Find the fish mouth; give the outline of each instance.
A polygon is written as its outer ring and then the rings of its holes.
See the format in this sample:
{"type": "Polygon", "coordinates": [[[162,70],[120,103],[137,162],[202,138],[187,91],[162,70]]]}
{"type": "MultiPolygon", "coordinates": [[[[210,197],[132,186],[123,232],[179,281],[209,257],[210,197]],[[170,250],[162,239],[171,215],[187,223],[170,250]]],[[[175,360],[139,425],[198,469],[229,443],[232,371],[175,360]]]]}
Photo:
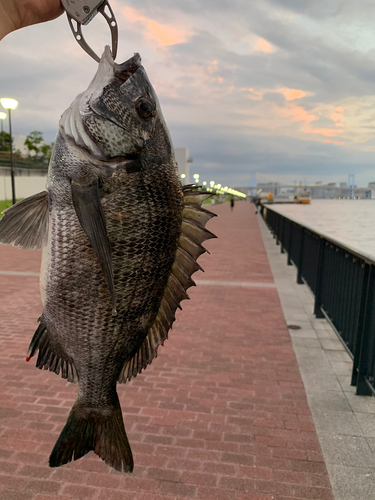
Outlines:
{"type": "Polygon", "coordinates": [[[103,66],[108,68],[108,66],[112,68],[113,74],[118,79],[123,83],[127,81],[141,66],[141,57],[139,53],[134,53],[134,55],[122,64],[118,64],[114,62],[112,54],[109,46],[105,46],[105,50],[104,51],[100,62],[99,67],[103,66]]]}
{"type": "Polygon", "coordinates": [[[141,58],[139,53],[135,53],[130,59],[121,64],[114,63],[114,67],[113,72],[114,72],[114,76],[118,79],[123,83],[125,83],[141,66],[141,58]]]}
{"type": "MultiPolygon", "coordinates": [[[[114,62],[111,51],[109,46],[106,46],[99,65],[99,73],[102,66],[104,70],[109,66],[111,67],[113,76],[118,79],[121,83],[125,83],[141,66],[141,57],[139,53],[136,53],[129,59],[120,65],[114,62]]],[[[109,116],[96,106],[95,105],[90,96],[89,102],[89,106],[92,111],[106,120],[123,129],[126,130],[123,124],[119,121],[109,116]]]]}

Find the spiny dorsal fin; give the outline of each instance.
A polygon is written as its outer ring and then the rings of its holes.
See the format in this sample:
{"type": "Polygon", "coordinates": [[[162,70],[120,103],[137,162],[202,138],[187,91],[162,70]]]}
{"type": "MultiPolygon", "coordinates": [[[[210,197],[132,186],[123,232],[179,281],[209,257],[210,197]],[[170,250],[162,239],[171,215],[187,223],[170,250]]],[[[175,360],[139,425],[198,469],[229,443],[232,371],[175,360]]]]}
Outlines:
{"type": "Polygon", "coordinates": [[[11,245],[26,250],[31,249],[35,250],[40,249],[47,243],[48,225],[48,197],[47,190],[22,200],[4,211],[4,215],[0,222],[0,243],[7,245],[11,245]]]}
{"type": "Polygon", "coordinates": [[[205,226],[208,221],[213,217],[218,216],[216,215],[211,212],[200,207],[198,207],[191,205],[186,205],[183,211],[183,218],[194,221],[203,226],[205,226]]]}
{"type": "Polygon", "coordinates": [[[216,238],[216,235],[215,235],[209,231],[199,223],[187,219],[183,219],[182,222],[182,228],[181,226],[182,233],[191,238],[195,242],[200,244],[207,239],[216,238]]]}
{"type": "Polygon", "coordinates": [[[125,363],[118,382],[124,383],[134,377],[144,369],[156,358],[158,348],[168,337],[168,332],[175,319],[175,312],[182,300],[189,298],[186,291],[190,286],[195,286],[195,282],[191,279],[192,274],[198,270],[203,270],[196,260],[206,249],[200,244],[205,240],[217,237],[204,227],[208,220],[217,215],[201,208],[201,204],[212,195],[201,190],[195,185],[183,186],[184,200],[183,220],[181,226],[181,233],[174,261],[156,318],[148,333],[142,345],[133,358],[125,363]]]}
{"type": "Polygon", "coordinates": [[[200,207],[206,200],[212,196],[212,194],[202,190],[198,189],[196,185],[183,186],[184,200],[184,205],[192,205],[200,207]]]}
{"type": "Polygon", "coordinates": [[[179,241],[179,246],[189,254],[196,260],[200,255],[206,252],[206,249],[201,245],[195,242],[194,241],[183,234],[181,234],[179,241]]]}
{"type": "MultiPolygon", "coordinates": [[[[196,285],[194,281],[191,277],[191,276],[180,263],[177,259],[175,261],[172,266],[172,273],[181,283],[183,282],[187,285],[186,289],[196,285]]],[[[169,289],[168,287],[165,288],[169,289]]]]}

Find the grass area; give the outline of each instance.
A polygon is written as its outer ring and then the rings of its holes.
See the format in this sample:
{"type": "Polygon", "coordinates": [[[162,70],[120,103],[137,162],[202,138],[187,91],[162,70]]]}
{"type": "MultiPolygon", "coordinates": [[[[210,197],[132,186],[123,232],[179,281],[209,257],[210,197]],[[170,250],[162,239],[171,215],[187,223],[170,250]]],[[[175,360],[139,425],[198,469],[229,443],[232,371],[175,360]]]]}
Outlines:
{"type": "MultiPolygon", "coordinates": [[[[215,200],[215,204],[219,204],[229,202],[231,198],[231,195],[229,195],[223,200],[220,199],[220,196],[213,195],[213,197],[215,200]]],[[[203,204],[204,205],[211,205],[211,201],[212,197],[210,197],[210,198],[204,201],[203,204]]]]}
{"type": "MultiPolygon", "coordinates": [[[[0,200],[0,219],[2,216],[2,212],[11,206],[12,206],[12,201],[10,200],[0,200]]],[[[17,202],[21,200],[22,199],[16,199],[17,202]]]]}

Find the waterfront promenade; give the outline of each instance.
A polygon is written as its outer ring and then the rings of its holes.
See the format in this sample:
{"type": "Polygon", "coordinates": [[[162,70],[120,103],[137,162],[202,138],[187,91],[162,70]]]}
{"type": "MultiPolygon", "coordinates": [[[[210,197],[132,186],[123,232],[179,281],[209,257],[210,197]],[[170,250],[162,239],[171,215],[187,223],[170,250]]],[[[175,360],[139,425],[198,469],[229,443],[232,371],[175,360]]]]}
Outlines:
{"type": "Polygon", "coordinates": [[[199,286],[188,291],[192,300],[183,302],[168,340],[151,366],[133,381],[118,387],[125,424],[134,455],[135,469],[131,476],[112,471],[92,453],[76,462],[56,469],[48,468],[49,454],[64,424],[77,392],[77,387],[48,372],[35,369],[35,359],[25,363],[26,351],[41,311],[38,281],[40,252],[25,252],[0,246],[0,331],[1,341],[0,372],[0,500],[163,500],[182,499],[217,500],[333,500],[333,493],[290,336],[282,310],[253,205],[241,201],[232,213],[228,204],[213,207],[220,217],[213,219],[207,226],[220,237],[205,243],[212,255],[203,255],[199,261],[207,272],[194,275],[199,286]]]}

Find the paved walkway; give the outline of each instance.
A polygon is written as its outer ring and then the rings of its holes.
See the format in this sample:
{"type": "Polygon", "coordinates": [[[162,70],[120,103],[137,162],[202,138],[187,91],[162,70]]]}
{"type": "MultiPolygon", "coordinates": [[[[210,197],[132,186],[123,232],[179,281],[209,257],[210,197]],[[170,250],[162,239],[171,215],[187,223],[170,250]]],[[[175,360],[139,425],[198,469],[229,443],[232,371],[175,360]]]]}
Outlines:
{"type": "Polygon", "coordinates": [[[248,202],[240,202],[231,213],[228,204],[214,207],[220,217],[209,222],[209,228],[220,237],[206,243],[212,254],[202,256],[200,262],[207,272],[194,275],[200,284],[189,292],[192,300],[184,302],[168,341],[159,356],[143,374],[119,389],[125,424],[134,453],[135,469],[131,476],[112,471],[92,453],[74,463],[55,469],[48,468],[49,453],[62,428],[78,389],[50,372],[36,370],[32,362],[25,363],[25,354],[41,310],[38,284],[39,252],[24,252],[0,246],[0,334],[1,338],[0,375],[0,500],[165,500],[180,499],[219,500],[332,500],[333,495],[306,395],[253,208],[248,202]]]}

